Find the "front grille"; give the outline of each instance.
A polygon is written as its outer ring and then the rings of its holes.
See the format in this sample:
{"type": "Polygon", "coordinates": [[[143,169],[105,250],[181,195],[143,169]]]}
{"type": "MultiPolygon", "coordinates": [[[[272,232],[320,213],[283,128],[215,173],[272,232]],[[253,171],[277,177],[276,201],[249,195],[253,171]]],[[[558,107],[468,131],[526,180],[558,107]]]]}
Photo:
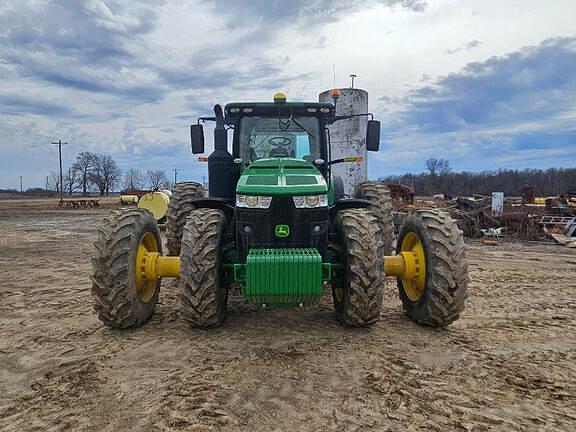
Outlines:
{"type": "Polygon", "coordinates": [[[310,209],[296,209],[291,196],[273,198],[269,209],[236,208],[236,234],[238,254],[243,261],[251,248],[316,248],[324,259],[326,253],[328,233],[328,208],[310,209]],[[289,225],[290,233],[288,237],[276,237],[275,230],[276,225],[289,225]],[[317,226],[321,228],[317,233],[312,230],[317,226]]]}

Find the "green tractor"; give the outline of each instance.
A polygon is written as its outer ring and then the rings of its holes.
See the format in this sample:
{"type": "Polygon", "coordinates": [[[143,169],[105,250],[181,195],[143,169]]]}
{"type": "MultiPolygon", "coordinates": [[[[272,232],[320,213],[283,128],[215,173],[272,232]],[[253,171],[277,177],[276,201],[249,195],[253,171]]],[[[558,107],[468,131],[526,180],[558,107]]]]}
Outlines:
{"type": "MultiPolygon", "coordinates": [[[[191,128],[192,153],[204,153],[203,121],[215,121],[213,153],[207,158],[209,177],[208,197],[198,183],[176,184],[168,209],[166,232],[168,253],[164,256],[159,228],[151,213],[142,209],[129,209],[112,212],[100,225],[93,261],[92,288],[95,310],[106,325],[118,328],[139,326],[151,318],[158,300],[161,277],[177,277],[183,318],[194,327],[207,328],[220,326],[225,319],[229,289],[236,287],[247,302],[256,308],[296,308],[314,305],[330,288],[336,316],[341,323],[358,327],[374,324],[380,318],[386,275],[397,277],[399,294],[408,317],[419,323],[432,326],[446,326],[460,317],[467,294],[468,275],[463,237],[455,222],[444,212],[433,209],[416,210],[406,217],[400,229],[393,255],[394,233],[391,199],[387,188],[380,182],[364,182],[357,185],[352,197],[344,195],[342,180],[330,169],[337,163],[358,163],[358,155],[331,160],[329,124],[354,116],[337,116],[331,103],[289,103],[283,94],[277,94],[271,103],[232,103],[214,107],[214,116],[201,118],[191,128]],[[232,153],[228,151],[228,130],[233,130],[232,153]]],[[[380,122],[368,119],[366,143],[369,152],[379,149],[380,122]]]]}

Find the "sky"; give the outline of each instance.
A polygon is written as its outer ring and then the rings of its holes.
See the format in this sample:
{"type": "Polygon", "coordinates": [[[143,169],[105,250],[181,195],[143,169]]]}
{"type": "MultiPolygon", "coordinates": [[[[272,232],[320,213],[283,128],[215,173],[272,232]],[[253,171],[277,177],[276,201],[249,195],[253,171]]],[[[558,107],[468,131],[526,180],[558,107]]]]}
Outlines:
{"type": "Polygon", "coordinates": [[[219,0],[186,1],[180,0],[0,0],[0,188],[18,188],[21,175],[25,188],[45,185],[45,177],[58,168],[58,150],[49,143],[62,138],[65,169],[80,151],[110,154],[122,168],[179,170],[178,180],[201,180],[207,168],[190,153],[189,127],[199,115],[210,115],[213,104],[237,101],[269,101],[277,90],[285,92],[291,101],[317,101],[319,93],[335,85],[348,88],[351,74],[357,74],[355,86],[369,91],[369,109],[382,123],[380,152],[369,154],[369,178],[424,170],[426,158],[447,158],[455,170],[477,171],[504,168],[576,167],[576,6],[573,0],[219,0]]]}

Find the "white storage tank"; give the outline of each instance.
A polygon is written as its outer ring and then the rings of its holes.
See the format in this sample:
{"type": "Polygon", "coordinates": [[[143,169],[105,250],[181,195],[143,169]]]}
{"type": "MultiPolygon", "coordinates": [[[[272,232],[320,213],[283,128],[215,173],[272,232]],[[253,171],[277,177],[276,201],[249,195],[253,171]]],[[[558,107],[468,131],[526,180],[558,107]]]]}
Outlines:
{"type": "MultiPolygon", "coordinates": [[[[367,159],[366,134],[368,117],[363,116],[339,121],[329,126],[332,152],[331,160],[347,157],[362,156],[362,162],[346,162],[332,166],[332,172],[343,179],[345,194],[352,196],[355,186],[359,183],[367,180],[367,159]]],[[[336,115],[347,115],[368,113],[368,94],[365,90],[353,88],[340,89],[340,95],[336,103],[336,115]]],[[[330,89],[319,94],[319,102],[334,103],[330,89]]]]}

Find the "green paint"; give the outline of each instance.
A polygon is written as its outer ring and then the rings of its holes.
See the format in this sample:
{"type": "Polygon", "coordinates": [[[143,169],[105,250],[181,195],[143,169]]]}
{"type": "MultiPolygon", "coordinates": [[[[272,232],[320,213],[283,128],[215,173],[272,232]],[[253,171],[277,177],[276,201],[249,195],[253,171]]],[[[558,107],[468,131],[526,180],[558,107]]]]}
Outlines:
{"type": "MultiPolygon", "coordinates": [[[[318,251],[312,248],[287,248],[285,249],[251,249],[248,255],[245,270],[246,281],[242,289],[242,294],[246,301],[257,307],[265,306],[272,308],[295,307],[301,304],[307,306],[316,302],[323,294],[322,284],[323,276],[327,270],[318,251]]],[[[238,275],[242,274],[238,271],[238,275]]]]}
{"type": "Polygon", "coordinates": [[[327,193],[328,189],[326,182],[319,170],[315,168],[312,163],[304,160],[291,158],[267,158],[257,160],[244,170],[237,184],[236,192],[240,194],[255,195],[280,196],[304,195],[313,194],[323,194],[327,193]]]}
{"type": "Polygon", "coordinates": [[[330,181],[327,195],[328,199],[328,203],[330,206],[333,205],[336,200],[335,197],[335,184],[332,176],[330,179],[330,181]]]}
{"type": "Polygon", "coordinates": [[[281,224],[283,225],[276,225],[275,230],[275,235],[278,237],[283,238],[288,237],[290,233],[290,229],[288,225],[285,225],[281,224]]]}

